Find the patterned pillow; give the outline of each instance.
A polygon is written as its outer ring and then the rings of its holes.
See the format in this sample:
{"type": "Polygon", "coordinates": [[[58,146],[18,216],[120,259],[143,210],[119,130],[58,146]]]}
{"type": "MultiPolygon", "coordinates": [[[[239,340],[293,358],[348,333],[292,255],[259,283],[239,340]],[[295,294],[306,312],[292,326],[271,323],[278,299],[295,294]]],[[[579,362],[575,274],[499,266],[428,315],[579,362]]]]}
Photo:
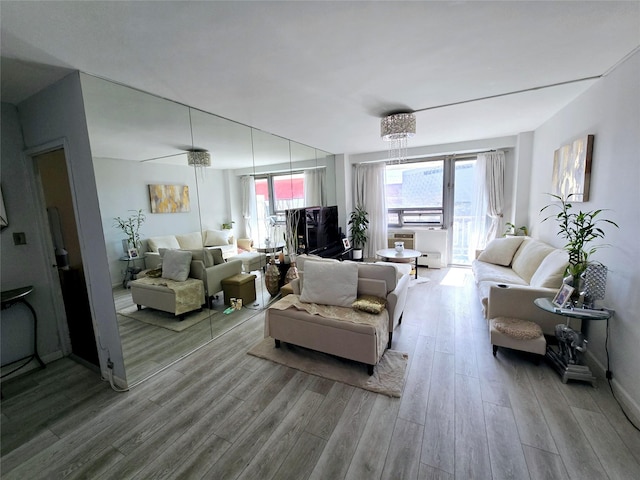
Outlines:
{"type": "Polygon", "coordinates": [[[352,304],[352,308],[358,310],[374,314],[380,314],[386,307],[387,302],[386,299],[375,296],[369,295],[363,295],[358,297],[356,301],[352,304]]]}

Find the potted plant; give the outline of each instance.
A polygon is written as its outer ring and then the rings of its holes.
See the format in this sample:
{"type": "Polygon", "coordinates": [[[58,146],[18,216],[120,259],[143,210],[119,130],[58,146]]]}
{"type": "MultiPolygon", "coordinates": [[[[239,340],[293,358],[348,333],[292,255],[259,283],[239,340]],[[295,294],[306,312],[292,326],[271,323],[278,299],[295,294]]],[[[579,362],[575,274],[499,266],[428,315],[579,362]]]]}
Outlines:
{"type": "Polygon", "coordinates": [[[508,222],[505,225],[505,231],[503,235],[504,236],[518,236],[520,231],[525,236],[529,235],[528,234],[528,228],[524,225],[518,228],[517,228],[515,224],[508,222]]]}
{"type": "Polygon", "coordinates": [[[146,218],[142,210],[130,210],[133,214],[126,218],[115,217],[114,225],[121,229],[127,238],[123,242],[123,247],[125,254],[129,255],[132,248],[133,249],[139,249],[141,244],[140,239],[140,229],[146,218]]]}
{"type": "Polygon", "coordinates": [[[222,227],[221,225],[222,230],[231,230],[233,227],[234,221],[230,221],[228,222],[222,223],[222,227]]]}
{"type": "Polygon", "coordinates": [[[566,273],[571,276],[575,283],[579,280],[589,264],[589,258],[596,250],[605,245],[594,245],[587,249],[587,244],[596,239],[605,237],[605,233],[601,226],[603,222],[619,228],[615,222],[598,216],[604,211],[600,209],[586,212],[580,211],[572,211],[572,204],[568,202],[573,194],[568,195],[566,199],[554,194],[550,194],[561,203],[553,203],[542,208],[541,213],[552,206],[559,209],[559,213],[543,218],[543,222],[551,218],[556,220],[560,229],[560,236],[568,241],[564,247],[569,254],[569,265],[566,273]]]}
{"type": "Polygon", "coordinates": [[[351,236],[351,240],[353,248],[353,259],[362,259],[362,252],[368,240],[367,234],[369,225],[368,214],[362,206],[357,206],[355,210],[351,212],[348,224],[350,226],[351,236]]]}

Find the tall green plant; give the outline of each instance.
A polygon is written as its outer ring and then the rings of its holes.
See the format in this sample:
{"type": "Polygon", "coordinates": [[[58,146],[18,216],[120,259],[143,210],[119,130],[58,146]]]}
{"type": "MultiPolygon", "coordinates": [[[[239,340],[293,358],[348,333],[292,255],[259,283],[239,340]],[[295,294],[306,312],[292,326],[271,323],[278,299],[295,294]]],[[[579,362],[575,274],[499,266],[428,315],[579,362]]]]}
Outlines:
{"type": "Polygon", "coordinates": [[[587,244],[598,238],[604,239],[605,233],[600,226],[603,222],[619,228],[617,224],[611,220],[598,217],[604,210],[600,209],[586,212],[580,211],[572,211],[572,204],[568,202],[573,194],[569,194],[566,199],[558,195],[549,194],[561,203],[552,203],[542,208],[541,213],[549,208],[555,207],[559,209],[559,213],[543,218],[543,222],[552,218],[556,220],[560,229],[560,236],[567,240],[565,248],[569,254],[569,265],[566,272],[577,278],[586,270],[589,258],[595,251],[605,245],[594,245],[587,249],[587,244]]]}
{"type": "Polygon", "coordinates": [[[138,248],[140,244],[140,229],[146,218],[142,210],[130,210],[133,214],[126,218],[115,217],[114,225],[120,228],[126,236],[128,241],[133,247],[138,248]]]}
{"type": "Polygon", "coordinates": [[[348,225],[350,225],[352,248],[360,249],[364,248],[368,240],[368,236],[367,235],[369,223],[368,216],[368,212],[361,206],[357,206],[355,210],[351,212],[349,222],[348,220],[348,225]]]}

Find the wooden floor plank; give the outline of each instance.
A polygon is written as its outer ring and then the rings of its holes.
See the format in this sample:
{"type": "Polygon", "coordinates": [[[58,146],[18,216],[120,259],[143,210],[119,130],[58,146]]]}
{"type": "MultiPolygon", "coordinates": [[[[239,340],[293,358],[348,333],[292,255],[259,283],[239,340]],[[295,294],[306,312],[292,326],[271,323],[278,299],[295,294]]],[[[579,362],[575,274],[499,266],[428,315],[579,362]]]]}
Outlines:
{"type": "Polygon", "coordinates": [[[386,458],[383,473],[382,471],[381,480],[417,480],[420,467],[420,447],[424,431],[424,426],[398,418],[392,435],[389,451],[386,458]]]}
{"type": "Polygon", "coordinates": [[[494,480],[524,480],[530,478],[514,417],[510,408],[484,402],[485,419],[491,464],[491,468],[494,480]]]}
{"type": "Polygon", "coordinates": [[[568,479],[569,477],[560,455],[541,450],[527,445],[523,445],[523,449],[527,464],[531,480],[559,480],[568,479]]]}

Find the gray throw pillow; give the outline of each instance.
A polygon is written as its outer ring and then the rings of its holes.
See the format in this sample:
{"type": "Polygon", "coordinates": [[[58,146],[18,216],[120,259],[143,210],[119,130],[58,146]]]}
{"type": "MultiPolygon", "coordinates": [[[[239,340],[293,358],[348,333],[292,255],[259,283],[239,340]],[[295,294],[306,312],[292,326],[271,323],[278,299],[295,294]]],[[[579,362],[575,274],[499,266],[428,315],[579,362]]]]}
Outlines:
{"type": "Polygon", "coordinates": [[[213,263],[214,265],[218,265],[224,263],[225,263],[225,261],[223,257],[222,250],[218,248],[213,248],[215,249],[209,249],[209,251],[213,258],[213,263]]]}
{"type": "Polygon", "coordinates": [[[162,278],[178,281],[185,281],[189,276],[192,254],[190,251],[182,250],[166,250],[163,257],[162,272],[162,278]]]}

